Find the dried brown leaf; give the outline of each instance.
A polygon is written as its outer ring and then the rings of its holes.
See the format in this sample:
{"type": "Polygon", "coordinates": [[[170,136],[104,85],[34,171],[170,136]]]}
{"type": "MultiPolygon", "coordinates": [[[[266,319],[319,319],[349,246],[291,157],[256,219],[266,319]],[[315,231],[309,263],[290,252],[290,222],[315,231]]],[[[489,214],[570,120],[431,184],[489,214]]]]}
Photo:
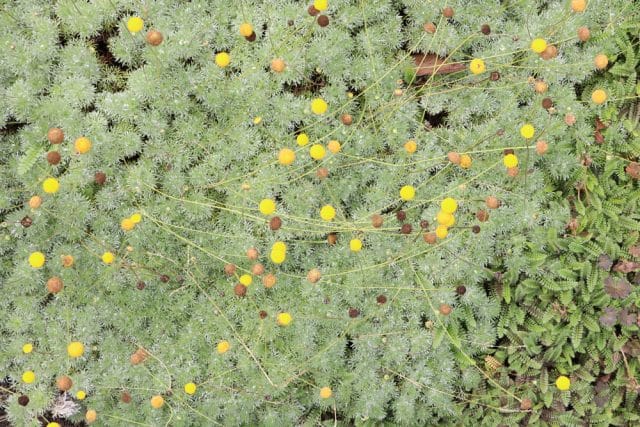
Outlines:
{"type": "Polygon", "coordinates": [[[444,58],[432,53],[424,54],[419,53],[413,54],[414,60],[417,67],[416,75],[420,76],[436,74],[447,74],[457,72],[466,69],[466,65],[459,63],[450,63],[444,58]]]}
{"type": "Polygon", "coordinates": [[[604,288],[607,294],[614,298],[624,298],[628,296],[631,292],[631,287],[630,283],[626,280],[621,278],[616,278],[609,276],[604,281],[604,288]]]}
{"type": "Polygon", "coordinates": [[[631,261],[624,260],[620,260],[613,268],[613,271],[624,273],[629,273],[640,269],[640,263],[638,263],[631,261]]]}

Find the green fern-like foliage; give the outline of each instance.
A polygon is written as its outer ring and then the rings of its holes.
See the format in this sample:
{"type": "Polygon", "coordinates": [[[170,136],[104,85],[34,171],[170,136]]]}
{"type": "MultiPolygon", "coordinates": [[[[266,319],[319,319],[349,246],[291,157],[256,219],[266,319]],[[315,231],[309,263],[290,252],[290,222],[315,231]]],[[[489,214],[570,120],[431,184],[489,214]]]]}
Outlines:
{"type": "Polygon", "coordinates": [[[637,325],[628,324],[637,292],[626,288],[628,277],[614,267],[638,241],[638,184],[627,168],[637,154],[637,133],[621,120],[636,88],[623,78],[635,78],[637,11],[627,1],[590,1],[585,12],[573,13],[569,2],[333,0],[322,2],[278,1],[12,1],[0,4],[0,99],[1,153],[0,230],[1,336],[0,371],[4,376],[0,401],[13,425],[85,419],[106,425],[441,425],[514,425],[525,422],[561,425],[634,423],[636,395],[627,391],[636,369],[637,325]],[[594,69],[593,58],[603,52],[610,59],[609,71],[594,69]],[[533,52],[530,43],[539,37],[558,51],[533,52]],[[560,393],[554,384],[559,374],[571,377],[571,389],[560,393]],[[590,99],[594,89],[606,90],[608,101],[600,106],[590,99]],[[595,118],[603,122],[604,145],[594,141],[595,118]],[[593,38],[579,42],[576,29],[588,25],[593,38]],[[625,324],[612,331],[611,309],[625,324]],[[57,380],[65,375],[73,381],[68,391],[57,380]],[[82,343],[80,354],[67,350],[71,342],[82,343]],[[62,129],[64,141],[51,136],[52,127],[62,129]],[[609,270],[602,268],[604,253],[612,260],[609,270]],[[44,264],[31,256],[42,252],[44,264]]]}

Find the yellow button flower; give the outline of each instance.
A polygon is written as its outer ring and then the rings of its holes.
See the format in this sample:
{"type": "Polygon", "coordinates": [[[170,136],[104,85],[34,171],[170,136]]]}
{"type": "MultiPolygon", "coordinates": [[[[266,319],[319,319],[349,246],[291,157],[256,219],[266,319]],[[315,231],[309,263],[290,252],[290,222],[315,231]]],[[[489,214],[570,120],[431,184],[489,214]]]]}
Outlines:
{"type": "Polygon", "coordinates": [[[31,253],[29,257],[29,263],[31,267],[36,268],[40,268],[44,265],[45,261],[45,255],[41,252],[37,251],[32,253],[31,253]]]}
{"type": "Polygon", "coordinates": [[[259,204],[259,208],[260,212],[264,215],[269,215],[274,213],[276,209],[275,201],[271,199],[263,199],[259,204]]]}
{"type": "Polygon", "coordinates": [[[80,400],[84,400],[86,397],[86,392],[82,390],[78,390],[76,394],[76,399],[80,400]]]}
{"type": "Polygon", "coordinates": [[[450,197],[446,197],[441,203],[441,209],[442,211],[447,213],[452,214],[457,210],[457,204],[456,200],[450,197]]]}
{"type": "Polygon", "coordinates": [[[350,250],[354,252],[359,252],[362,248],[362,241],[359,239],[354,239],[350,240],[350,250]]]}
{"type": "Polygon", "coordinates": [[[438,224],[447,226],[447,227],[454,222],[454,219],[452,214],[443,211],[439,211],[437,214],[436,219],[438,223],[438,224]]]}
{"type": "Polygon", "coordinates": [[[102,261],[106,264],[110,264],[114,262],[115,258],[114,254],[111,252],[104,252],[102,256],[102,261]]]}
{"type": "Polygon", "coordinates": [[[540,53],[544,52],[547,46],[547,44],[545,40],[541,38],[537,38],[531,41],[530,48],[536,53],[540,53]]]}
{"type": "Polygon", "coordinates": [[[47,425],[47,427],[61,427],[59,423],[55,422],[49,422],[47,425]]]}
{"type": "Polygon", "coordinates": [[[570,379],[566,376],[562,375],[557,378],[556,382],[556,386],[559,390],[564,391],[565,391],[569,390],[570,386],[570,379]]]}
{"type": "Polygon", "coordinates": [[[30,371],[25,371],[22,376],[22,381],[27,384],[30,384],[34,382],[35,380],[35,374],[34,372],[29,370],[30,371]]]}
{"type": "Polygon", "coordinates": [[[334,208],[330,205],[326,205],[321,208],[320,213],[321,218],[326,221],[330,221],[335,217],[336,213],[334,208]]]}
{"type": "Polygon", "coordinates": [[[226,52],[220,52],[215,55],[215,62],[220,68],[224,68],[228,66],[230,63],[230,55],[226,52]]]}
{"type": "Polygon", "coordinates": [[[76,153],[82,154],[86,153],[91,149],[92,145],[92,143],[88,138],[84,137],[79,137],[81,138],[76,139],[74,143],[74,145],[76,153]]]}
{"type": "Polygon", "coordinates": [[[286,254],[284,251],[272,250],[270,254],[270,258],[272,262],[276,264],[280,264],[284,262],[286,258],[286,254]]]}
{"type": "Polygon", "coordinates": [[[331,397],[332,395],[332,389],[329,387],[322,387],[320,390],[320,397],[323,399],[327,399],[331,397]]]}
{"type": "Polygon", "coordinates": [[[328,105],[324,100],[320,98],[317,98],[311,101],[311,109],[314,114],[320,115],[324,114],[327,110],[328,109],[328,105]]]}
{"type": "Polygon", "coordinates": [[[464,154],[460,156],[460,165],[463,169],[467,169],[471,167],[472,163],[472,160],[470,156],[466,154],[464,154]]]}
{"type": "Polygon", "coordinates": [[[309,142],[309,138],[307,134],[305,133],[301,133],[296,137],[296,141],[299,146],[304,146],[308,144],[309,142]]]}
{"type": "Polygon", "coordinates": [[[151,406],[155,409],[159,409],[160,408],[164,405],[164,401],[163,397],[159,395],[156,395],[152,397],[150,401],[151,406]]]}
{"type": "Polygon", "coordinates": [[[314,144],[310,149],[310,156],[315,160],[320,160],[324,158],[326,154],[325,148],[320,144],[314,144]]]}
{"type": "Polygon", "coordinates": [[[411,154],[415,153],[417,149],[417,145],[416,141],[412,140],[409,140],[405,142],[404,147],[407,153],[411,154]]]}
{"type": "Polygon", "coordinates": [[[121,220],[121,224],[120,225],[122,230],[126,231],[130,231],[131,230],[135,227],[135,223],[129,218],[125,218],[121,220]]]}
{"type": "Polygon", "coordinates": [[[447,237],[448,233],[448,228],[444,225],[440,225],[436,227],[436,236],[441,239],[443,239],[447,237]]]}
{"type": "Polygon", "coordinates": [[[401,199],[405,201],[409,201],[413,199],[415,196],[415,189],[413,186],[409,185],[404,185],[400,190],[400,195],[401,199]]]}
{"type": "Polygon", "coordinates": [[[231,346],[229,342],[225,340],[221,340],[217,345],[217,351],[219,354],[223,354],[227,352],[230,348],[231,346]]]}
{"type": "Polygon", "coordinates": [[[483,73],[486,69],[485,63],[482,59],[476,58],[471,61],[469,66],[470,70],[473,74],[479,74],[483,73]]]}
{"type": "Polygon", "coordinates": [[[593,102],[599,105],[604,103],[607,99],[607,95],[605,91],[601,89],[597,89],[592,93],[591,98],[593,102]]]}
{"type": "Polygon", "coordinates": [[[341,145],[339,141],[335,140],[332,140],[327,144],[327,148],[334,154],[338,153],[341,149],[341,145]]]}
{"type": "Polygon", "coordinates": [[[503,161],[504,165],[508,168],[513,168],[517,166],[518,164],[518,158],[513,154],[508,154],[504,156],[503,161]]]}
{"type": "Polygon", "coordinates": [[[292,321],[293,320],[291,315],[290,314],[286,312],[282,312],[277,315],[276,320],[278,325],[283,326],[288,326],[292,321]]]}
{"type": "Polygon", "coordinates": [[[69,343],[67,347],[67,352],[70,358],[77,358],[82,356],[84,352],[84,345],[80,342],[75,341],[70,343],[69,343]]]}
{"type": "Polygon", "coordinates": [[[32,352],[33,350],[33,346],[31,343],[27,343],[23,345],[22,350],[24,354],[28,354],[32,352]]]}
{"type": "Polygon", "coordinates": [[[239,281],[242,285],[247,286],[248,286],[252,283],[252,279],[251,275],[247,274],[244,274],[240,276],[239,281]]]}
{"type": "Polygon", "coordinates": [[[288,148],[284,148],[279,151],[278,158],[278,162],[283,165],[291,165],[294,161],[296,156],[294,151],[288,148]]]}
{"type": "Polygon", "coordinates": [[[142,218],[142,215],[139,213],[133,213],[130,218],[133,223],[136,224],[140,223],[142,218]]]}
{"type": "Polygon", "coordinates": [[[44,192],[50,194],[52,194],[58,192],[59,188],[59,183],[57,179],[51,177],[44,180],[42,186],[44,192]]]}
{"type": "Polygon", "coordinates": [[[276,241],[272,246],[272,251],[280,251],[285,252],[287,248],[285,243],[281,241],[276,241]]]}
{"type": "Polygon", "coordinates": [[[527,123],[520,128],[520,135],[526,139],[529,139],[533,137],[535,133],[535,129],[532,125],[527,123]]]}
{"type": "Polygon", "coordinates": [[[251,36],[253,32],[253,28],[251,24],[249,23],[242,23],[239,28],[239,31],[241,35],[245,37],[249,37],[251,36]]]}
{"type": "Polygon", "coordinates": [[[134,34],[139,32],[143,29],[144,23],[143,19],[139,18],[141,17],[134,16],[134,17],[129,18],[127,22],[127,28],[130,32],[134,34]]]}
{"type": "Polygon", "coordinates": [[[314,0],[314,1],[313,5],[315,9],[319,11],[323,11],[327,9],[328,7],[328,0],[314,0]]]}
{"type": "Polygon", "coordinates": [[[195,383],[191,382],[188,383],[184,385],[184,389],[185,393],[191,395],[195,394],[197,387],[195,383]]]}

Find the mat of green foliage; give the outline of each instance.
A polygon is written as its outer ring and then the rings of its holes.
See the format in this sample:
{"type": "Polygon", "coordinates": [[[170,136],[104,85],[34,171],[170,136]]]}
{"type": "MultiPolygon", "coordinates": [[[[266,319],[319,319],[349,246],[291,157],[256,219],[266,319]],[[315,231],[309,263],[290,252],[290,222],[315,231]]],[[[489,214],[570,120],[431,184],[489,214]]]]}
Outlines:
{"type": "Polygon", "coordinates": [[[501,1],[347,0],[267,1],[5,0],[0,7],[0,424],[54,427],[83,421],[104,426],[327,425],[633,425],[640,422],[639,400],[640,166],[639,48],[640,14],[636,3],[624,0],[501,1]]]}

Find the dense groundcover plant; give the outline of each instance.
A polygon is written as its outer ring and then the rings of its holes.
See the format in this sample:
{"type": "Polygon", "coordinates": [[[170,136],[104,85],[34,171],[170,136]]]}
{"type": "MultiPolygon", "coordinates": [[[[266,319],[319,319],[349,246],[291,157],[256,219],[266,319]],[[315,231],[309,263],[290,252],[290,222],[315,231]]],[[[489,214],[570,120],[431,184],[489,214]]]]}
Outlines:
{"type": "Polygon", "coordinates": [[[0,186],[0,271],[1,401],[6,422],[20,426],[86,421],[98,425],[408,425],[629,424],[637,421],[639,243],[638,136],[638,10],[629,1],[424,1],[420,0],[210,1],[3,1],[0,10],[0,186]]]}

